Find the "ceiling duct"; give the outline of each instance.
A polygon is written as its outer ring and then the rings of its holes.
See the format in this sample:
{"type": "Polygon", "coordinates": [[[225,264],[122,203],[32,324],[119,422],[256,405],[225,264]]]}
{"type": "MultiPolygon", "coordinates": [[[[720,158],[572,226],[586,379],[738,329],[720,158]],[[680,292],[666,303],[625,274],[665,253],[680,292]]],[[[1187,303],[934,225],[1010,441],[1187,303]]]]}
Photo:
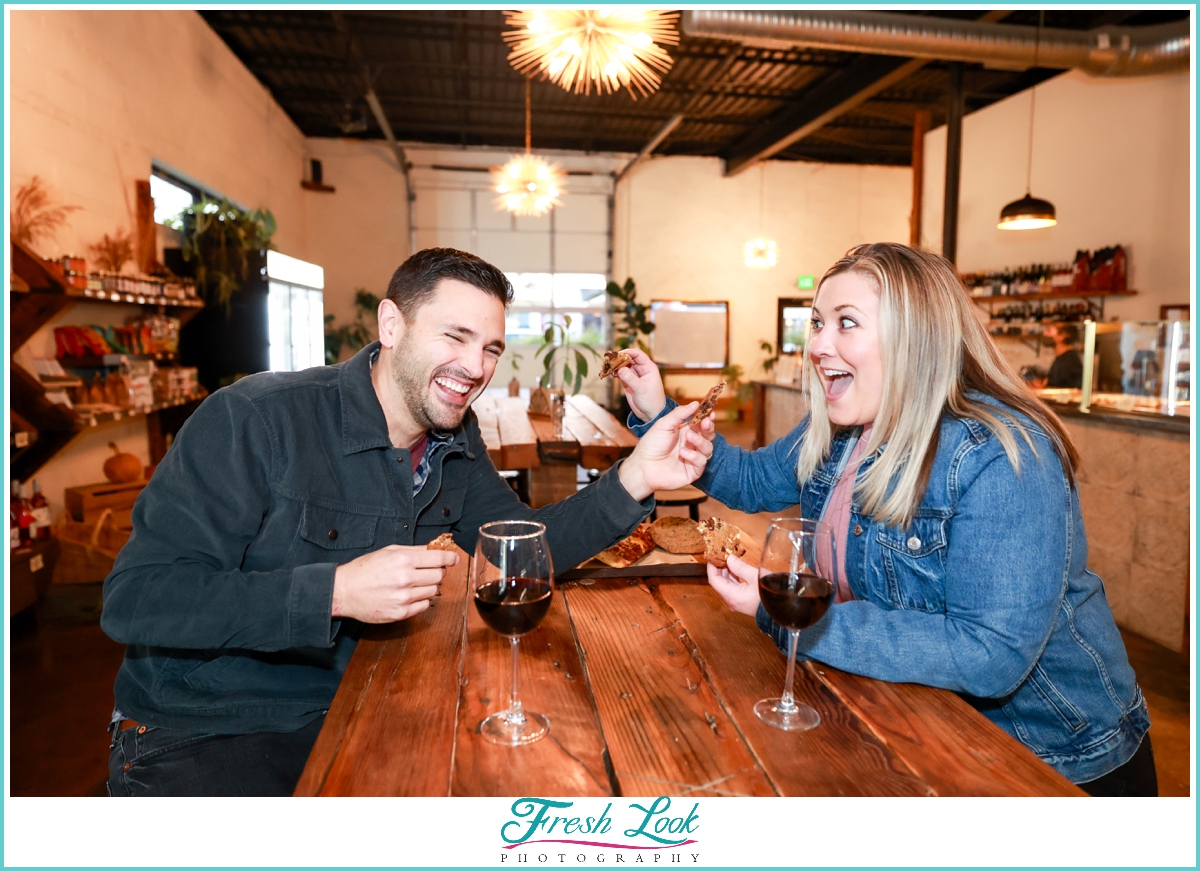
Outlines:
{"type": "Polygon", "coordinates": [[[1190,22],[1186,20],[1161,25],[1076,31],[1056,28],[1039,28],[1032,26],[887,13],[847,11],[695,10],[683,12],[682,31],[689,36],[731,39],[744,44],[769,48],[798,47],[976,63],[1002,68],[1080,69],[1094,76],[1135,76],[1188,71],[1190,60],[1190,22]]]}

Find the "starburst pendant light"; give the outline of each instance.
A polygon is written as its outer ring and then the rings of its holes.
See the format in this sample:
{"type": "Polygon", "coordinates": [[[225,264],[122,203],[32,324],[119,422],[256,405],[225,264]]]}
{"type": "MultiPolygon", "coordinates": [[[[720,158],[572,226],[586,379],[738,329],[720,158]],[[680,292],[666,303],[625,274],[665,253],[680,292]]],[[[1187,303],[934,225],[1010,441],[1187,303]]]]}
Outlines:
{"type": "Polygon", "coordinates": [[[624,85],[635,100],[639,92],[646,96],[659,88],[662,76],[671,68],[672,60],[661,45],[678,45],[679,37],[675,27],[679,13],[617,6],[591,9],[543,9],[506,12],[506,24],[519,29],[505,32],[502,36],[512,49],[508,58],[515,69],[525,75],[542,74],[569,92],[590,94],[593,89],[612,93],[624,85]]]}
{"type": "Polygon", "coordinates": [[[746,267],[764,269],[773,267],[777,264],[776,243],[772,240],[763,237],[762,233],[764,205],[764,186],[765,160],[760,164],[760,199],[759,222],[759,237],[745,243],[744,263],[746,267]]]}
{"type": "MultiPolygon", "coordinates": [[[[1028,151],[1027,156],[1027,183],[1025,197],[1008,204],[1002,209],[997,227],[1004,230],[1022,230],[1042,228],[1053,226],[1057,224],[1055,206],[1046,200],[1031,196],[1031,177],[1036,86],[1031,90],[1028,151]]],[[[1040,43],[1040,32],[1044,18],[1044,10],[1040,14],[1035,46],[1034,66],[1037,66],[1038,47],[1040,43]]]]}
{"type": "Polygon", "coordinates": [[[530,80],[526,78],[525,91],[525,153],[514,157],[501,167],[491,169],[494,189],[499,196],[495,200],[496,210],[506,210],[518,216],[535,217],[545,215],[554,207],[561,204],[560,195],[565,192],[564,173],[558,165],[550,165],[543,159],[531,154],[531,117],[530,80]]]}

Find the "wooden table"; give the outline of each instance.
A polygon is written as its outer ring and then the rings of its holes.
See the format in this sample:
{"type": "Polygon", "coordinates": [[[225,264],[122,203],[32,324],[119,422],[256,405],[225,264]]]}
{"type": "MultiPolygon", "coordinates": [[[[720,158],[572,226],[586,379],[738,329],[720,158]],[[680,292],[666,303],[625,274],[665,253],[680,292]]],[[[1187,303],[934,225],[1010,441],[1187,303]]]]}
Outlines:
{"type": "Polygon", "coordinates": [[[609,412],[585,395],[567,396],[563,432],[559,435],[551,419],[528,415],[526,398],[484,394],[473,405],[489,455],[499,471],[528,471],[530,504],[537,507],[559,501],[576,492],[576,467],[605,470],[633,451],[637,438],[609,412]]]}
{"type": "Polygon", "coordinates": [[[758,699],[780,693],[786,660],[749,618],[729,612],[702,578],[620,579],[562,583],[542,625],[522,639],[520,649],[521,697],[527,709],[547,714],[552,724],[547,738],[523,748],[503,748],[484,742],[476,732],[480,720],[507,704],[510,669],[509,641],[485,628],[469,599],[465,558],[448,574],[437,606],[406,623],[365,628],[296,790],[296,795],[520,796],[667,795],[1080,795],[1084,794],[951,692],[915,685],[883,683],[807,662],[796,668],[796,697],[820,711],[823,723],[808,733],[783,733],[762,725],[751,710],[758,699]]]}

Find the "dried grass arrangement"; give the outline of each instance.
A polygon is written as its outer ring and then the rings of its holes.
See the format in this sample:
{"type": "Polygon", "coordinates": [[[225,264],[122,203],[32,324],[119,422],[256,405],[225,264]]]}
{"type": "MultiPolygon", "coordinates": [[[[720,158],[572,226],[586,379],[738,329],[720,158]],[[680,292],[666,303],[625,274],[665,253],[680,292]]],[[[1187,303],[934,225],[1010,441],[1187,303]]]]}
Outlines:
{"type": "Polygon", "coordinates": [[[134,247],[132,238],[128,230],[120,230],[110,237],[106,232],[99,243],[88,246],[95,259],[95,263],[100,270],[119,274],[124,264],[134,259],[134,247]]]}
{"type": "Polygon", "coordinates": [[[80,206],[56,204],[48,187],[38,175],[34,175],[30,181],[16,190],[10,217],[10,236],[12,241],[31,247],[40,239],[52,237],[67,223],[67,217],[71,212],[79,210],[80,206]]]}

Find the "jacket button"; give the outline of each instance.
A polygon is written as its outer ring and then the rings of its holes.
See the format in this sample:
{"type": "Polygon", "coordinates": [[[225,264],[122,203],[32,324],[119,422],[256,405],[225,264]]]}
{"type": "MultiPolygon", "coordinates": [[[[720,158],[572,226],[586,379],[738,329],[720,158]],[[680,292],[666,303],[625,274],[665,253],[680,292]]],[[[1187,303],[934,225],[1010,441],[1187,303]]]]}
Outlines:
{"type": "Polygon", "coordinates": [[[861,536],[863,532],[863,528],[860,524],[856,524],[853,529],[853,535],[857,537],[857,536],[861,536]]]}
{"type": "Polygon", "coordinates": [[[409,529],[409,525],[408,523],[404,523],[402,528],[406,530],[409,529]]]}
{"type": "Polygon", "coordinates": [[[338,531],[335,529],[330,529],[328,532],[328,539],[331,541],[336,541],[338,537],[338,531]]]}
{"type": "Polygon", "coordinates": [[[907,540],[907,545],[909,549],[914,551],[920,548],[922,543],[920,539],[916,536],[912,536],[907,540]]]}
{"type": "Polygon", "coordinates": [[[449,517],[451,513],[451,509],[447,506],[448,507],[443,507],[442,512],[442,517],[449,517]]]}

